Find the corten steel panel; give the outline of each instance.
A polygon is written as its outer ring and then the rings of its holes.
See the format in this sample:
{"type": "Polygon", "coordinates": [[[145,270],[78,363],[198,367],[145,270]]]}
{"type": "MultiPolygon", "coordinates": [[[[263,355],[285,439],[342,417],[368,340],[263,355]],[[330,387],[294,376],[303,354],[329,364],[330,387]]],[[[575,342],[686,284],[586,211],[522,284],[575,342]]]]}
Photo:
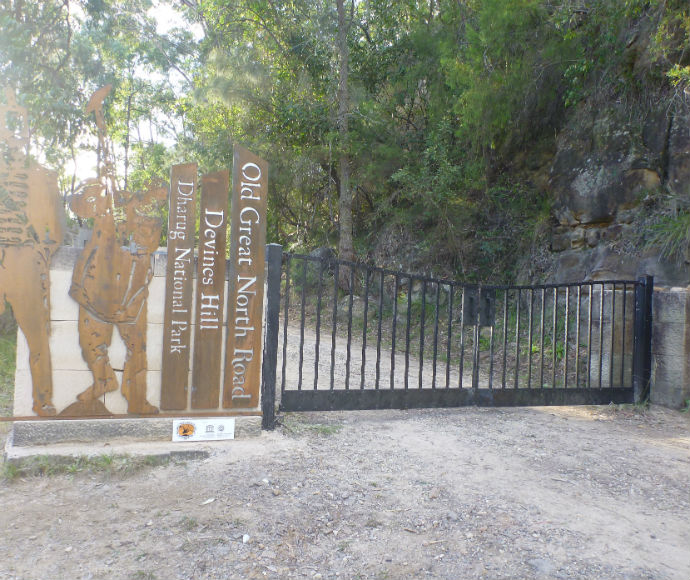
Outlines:
{"type": "Polygon", "coordinates": [[[195,223],[197,184],[197,164],[174,165],[171,174],[168,233],[168,250],[162,362],[161,399],[161,409],[166,410],[181,410],[187,408],[188,378],[190,359],[193,263],[194,259],[195,223]]]}
{"type": "Polygon", "coordinates": [[[230,261],[227,311],[228,315],[223,400],[223,408],[253,408],[259,405],[262,349],[261,344],[263,307],[268,163],[241,147],[235,145],[234,153],[230,261]]]}
{"type": "Polygon", "coordinates": [[[196,290],[195,329],[191,400],[192,409],[218,409],[221,373],[222,339],[226,261],[225,257],[229,184],[229,174],[227,170],[203,176],[202,181],[196,290]]]}
{"type": "Polygon", "coordinates": [[[30,160],[25,153],[29,140],[29,126],[27,110],[17,104],[14,94],[9,89],[6,93],[6,104],[0,107],[0,253],[3,257],[0,272],[0,285],[3,295],[0,305],[0,310],[4,310],[5,300],[11,304],[16,320],[26,337],[30,352],[30,367],[33,386],[33,410],[37,415],[52,416],[56,412],[53,402],[51,358],[49,348],[50,318],[50,286],[49,269],[51,257],[62,241],[64,212],[61,206],[56,174],[30,160]]]}

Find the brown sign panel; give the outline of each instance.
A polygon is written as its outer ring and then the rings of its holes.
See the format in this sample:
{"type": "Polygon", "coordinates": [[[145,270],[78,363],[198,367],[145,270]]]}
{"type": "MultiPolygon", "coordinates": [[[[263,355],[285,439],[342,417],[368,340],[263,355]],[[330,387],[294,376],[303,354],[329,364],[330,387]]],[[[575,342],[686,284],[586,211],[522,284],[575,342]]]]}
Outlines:
{"type": "Polygon", "coordinates": [[[164,318],[161,389],[161,408],[165,410],[181,410],[187,407],[188,378],[190,357],[192,288],[195,236],[195,219],[197,184],[197,164],[174,165],[171,174],[171,183],[169,207],[166,286],[164,318]]]}
{"type": "Polygon", "coordinates": [[[225,255],[228,207],[229,173],[227,170],[203,176],[199,220],[199,237],[196,290],[195,329],[191,404],[193,409],[217,409],[219,404],[219,396],[221,373],[222,340],[226,262],[225,255]]]}
{"type": "Polygon", "coordinates": [[[223,408],[253,408],[258,406],[259,400],[261,369],[261,346],[263,305],[268,163],[241,147],[235,146],[234,153],[230,259],[230,267],[227,308],[227,330],[223,400],[223,408]]]}

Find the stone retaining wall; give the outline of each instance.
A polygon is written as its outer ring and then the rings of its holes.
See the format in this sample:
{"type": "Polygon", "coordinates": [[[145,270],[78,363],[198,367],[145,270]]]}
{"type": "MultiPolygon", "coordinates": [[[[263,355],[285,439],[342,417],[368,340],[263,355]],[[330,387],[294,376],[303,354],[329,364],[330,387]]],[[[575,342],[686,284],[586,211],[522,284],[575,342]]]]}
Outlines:
{"type": "Polygon", "coordinates": [[[651,402],[673,408],[684,406],[690,398],[690,287],[663,287],[658,286],[654,288],[653,311],[652,357],[651,402]]]}

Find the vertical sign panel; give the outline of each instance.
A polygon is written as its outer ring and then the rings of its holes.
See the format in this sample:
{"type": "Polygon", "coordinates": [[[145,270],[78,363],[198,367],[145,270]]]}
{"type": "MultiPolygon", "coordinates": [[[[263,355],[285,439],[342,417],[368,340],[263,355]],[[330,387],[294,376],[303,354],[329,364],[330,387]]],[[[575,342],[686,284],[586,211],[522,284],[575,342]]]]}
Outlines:
{"type": "Polygon", "coordinates": [[[226,260],[225,256],[229,181],[229,171],[222,171],[202,177],[202,187],[199,220],[199,240],[196,290],[195,329],[191,405],[193,409],[217,409],[219,404],[220,374],[221,365],[225,275],[226,271],[226,260]]]}
{"type": "Polygon", "coordinates": [[[195,236],[195,218],[197,183],[197,164],[174,165],[171,174],[171,183],[169,209],[166,286],[161,385],[161,410],[178,410],[185,409],[187,405],[187,391],[190,355],[193,265],[195,236]]]}
{"type": "Polygon", "coordinates": [[[253,408],[259,405],[261,366],[261,345],[263,306],[268,164],[245,149],[236,146],[234,152],[230,261],[227,312],[228,323],[227,330],[223,400],[223,408],[253,408]]]}

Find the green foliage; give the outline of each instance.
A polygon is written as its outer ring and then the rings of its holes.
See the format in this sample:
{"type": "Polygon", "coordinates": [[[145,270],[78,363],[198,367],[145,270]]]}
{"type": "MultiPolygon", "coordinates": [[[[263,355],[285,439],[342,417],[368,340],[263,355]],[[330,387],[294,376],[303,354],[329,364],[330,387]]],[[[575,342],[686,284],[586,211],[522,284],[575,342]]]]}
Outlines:
{"type": "Polygon", "coordinates": [[[678,64],[674,64],[672,68],[668,71],[667,75],[671,83],[675,87],[684,86],[690,86],[690,66],[686,66],[682,67],[678,64]]]}
{"type": "Polygon", "coordinates": [[[495,149],[516,130],[521,131],[520,124],[532,119],[537,113],[543,113],[546,103],[554,99],[554,93],[548,82],[554,72],[558,72],[556,48],[562,51],[567,47],[555,47],[553,30],[543,22],[548,22],[544,8],[539,0],[518,0],[508,3],[498,0],[485,0],[480,3],[467,29],[464,50],[453,50],[444,61],[451,85],[456,89],[457,99],[454,109],[459,118],[459,133],[478,150],[495,149]]]}
{"type": "Polygon", "coordinates": [[[686,211],[682,211],[674,215],[667,215],[662,217],[658,223],[652,225],[648,233],[647,246],[658,248],[659,254],[662,259],[673,260],[681,262],[688,258],[688,249],[690,246],[690,212],[686,211]]]}
{"type": "MultiPolygon", "coordinates": [[[[507,281],[514,277],[517,258],[528,247],[548,214],[549,198],[534,183],[532,171],[545,171],[538,152],[553,150],[554,138],[572,108],[602,100],[644,99],[667,92],[679,102],[690,85],[690,10],[685,0],[446,0],[429,3],[370,0],[348,3],[347,40],[350,58],[348,136],[342,143],[339,121],[338,24],[335,3],[328,1],[263,2],[258,0],[208,0],[168,4],[184,11],[187,23],[166,33],[158,32],[149,0],[0,1],[0,85],[16,87],[21,101],[30,108],[34,141],[50,164],[59,168],[76,159],[93,135],[93,123],[83,112],[86,99],[96,87],[111,83],[114,88],[105,108],[119,164],[121,185],[138,190],[154,178],[166,179],[172,162],[197,161],[203,173],[231,166],[233,143],[243,144],[268,160],[271,166],[268,226],[269,239],[297,249],[336,245],[341,219],[339,213],[340,157],[348,158],[357,250],[363,255],[377,246],[383,226],[393,224],[414,233],[418,260],[468,279],[507,281]],[[192,22],[204,31],[199,41],[191,33],[192,22]]],[[[64,169],[61,182],[65,194],[76,186],[74,176],[64,169]]]]}
{"type": "Polygon", "coordinates": [[[110,83],[114,90],[105,104],[107,121],[119,163],[121,187],[129,186],[128,175],[132,161],[138,162],[136,182],[146,181],[160,173],[158,146],[177,130],[179,114],[173,79],[191,53],[192,39],[188,31],[172,31],[165,35],[157,34],[155,23],[149,12],[153,5],[152,0],[106,0],[95,2],[84,0],[65,2],[58,0],[13,2],[5,0],[0,3],[0,27],[3,39],[0,43],[0,88],[10,87],[17,92],[20,103],[28,108],[33,140],[48,163],[60,173],[60,183],[65,195],[73,193],[78,181],[76,173],[81,151],[92,149],[93,121],[84,111],[87,100],[95,89],[110,83]]]}

